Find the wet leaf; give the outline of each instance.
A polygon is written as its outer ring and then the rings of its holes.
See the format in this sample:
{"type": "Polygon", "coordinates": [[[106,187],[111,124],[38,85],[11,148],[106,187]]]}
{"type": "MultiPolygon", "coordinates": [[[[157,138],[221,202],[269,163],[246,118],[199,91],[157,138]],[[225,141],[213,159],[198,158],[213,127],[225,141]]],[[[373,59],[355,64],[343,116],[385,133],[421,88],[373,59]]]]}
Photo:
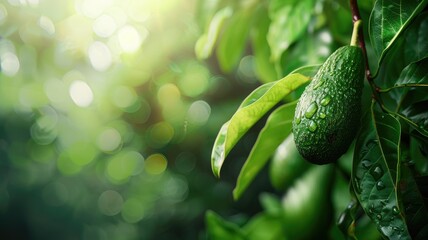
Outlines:
{"type": "Polygon", "coordinates": [[[378,230],[386,237],[390,239],[411,239],[406,224],[403,214],[400,214],[400,204],[397,195],[397,184],[400,174],[398,173],[400,160],[399,155],[399,150],[401,130],[400,123],[393,117],[378,110],[372,101],[372,107],[365,116],[363,123],[362,129],[357,138],[352,175],[352,183],[357,197],[366,214],[370,217],[377,226],[378,230]]]}
{"type": "Polygon", "coordinates": [[[291,74],[280,80],[262,85],[251,93],[242,103],[231,119],[222,126],[218,134],[213,147],[211,158],[212,169],[215,176],[219,177],[220,170],[226,157],[231,150],[242,136],[268,111],[283,99],[287,95],[303,84],[310,80],[309,78],[299,74],[291,74]]]}
{"type": "Polygon", "coordinates": [[[418,13],[424,9],[428,2],[427,0],[418,1],[418,0],[399,1],[393,0],[377,0],[371,14],[369,22],[369,32],[371,43],[375,52],[379,57],[379,65],[380,65],[385,55],[396,40],[403,32],[405,28],[409,25],[411,21],[418,13]]]}

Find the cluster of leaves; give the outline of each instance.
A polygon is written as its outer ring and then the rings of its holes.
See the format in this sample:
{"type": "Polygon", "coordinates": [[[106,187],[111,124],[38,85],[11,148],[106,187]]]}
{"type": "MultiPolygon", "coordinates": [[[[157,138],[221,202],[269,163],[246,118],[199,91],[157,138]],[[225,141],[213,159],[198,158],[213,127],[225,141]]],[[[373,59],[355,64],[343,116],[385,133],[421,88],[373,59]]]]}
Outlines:
{"type": "MultiPolygon", "coordinates": [[[[428,34],[427,1],[405,1],[379,0],[374,3],[362,0],[360,7],[365,32],[368,60],[374,73],[365,89],[361,130],[355,139],[355,143],[337,163],[336,183],[331,185],[334,216],[339,217],[337,226],[333,223],[329,233],[331,238],[340,239],[344,236],[337,234],[339,228],[349,239],[373,239],[383,237],[390,239],[426,239],[428,235],[428,197],[426,177],[428,173],[428,101],[426,90],[428,83],[428,34]],[[345,184],[350,183],[350,190],[345,184]]],[[[234,193],[235,200],[239,198],[291,131],[291,122],[294,116],[294,108],[301,89],[310,79],[317,67],[312,65],[321,63],[332,50],[338,46],[347,44],[352,26],[352,19],[349,4],[340,0],[312,1],[287,1],[272,0],[268,1],[241,1],[234,4],[219,1],[211,5],[201,5],[200,9],[207,15],[205,32],[196,44],[196,53],[200,59],[208,58],[215,51],[221,70],[231,72],[244,54],[252,54],[257,75],[264,84],[255,90],[245,99],[232,117],[221,128],[214,144],[211,162],[214,175],[219,176],[221,168],[228,154],[235,145],[256,122],[273,109],[258,137],[239,175],[234,193]],[[251,50],[246,46],[250,42],[251,50]]],[[[266,211],[253,219],[241,228],[236,224],[222,219],[212,212],[207,214],[208,230],[213,239],[253,239],[251,227],[257,228],[258,235],[265,233],[264,239],[281,239],[272,226],[282,226],[286,229],[290,223],[275,219],[284,210],[277,198],[270,196],[269,204],[264,204],[266,211]]],[[[286,189],[284,195],[290,194],[290,189],[286,189]]],[[[299,216],[306,219],[312,216],[299,216]]]]}

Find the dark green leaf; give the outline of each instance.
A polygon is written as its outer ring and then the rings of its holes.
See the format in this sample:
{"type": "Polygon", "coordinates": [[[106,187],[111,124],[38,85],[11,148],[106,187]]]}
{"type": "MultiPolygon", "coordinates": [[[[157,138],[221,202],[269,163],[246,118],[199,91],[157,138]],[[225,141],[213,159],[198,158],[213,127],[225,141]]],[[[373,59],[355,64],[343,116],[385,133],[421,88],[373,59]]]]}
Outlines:
{"type": "Polygon", "coordinates": [[[274,63],[270,59],[271,53],[270,48],[267,41],[267,36],[269,27],[271,22],[267,14],[267,10],[263,8],[257,16],[257,20],[252,36],[251,34],[252,46],[253,52],[255,60],[255,71],[258,77],[264,82],[270,82],[275,80],[278,78],[274,67],[274,63]]]}
{"type": "Polygon", "coordinates": [[[420,240],[428,238],[428,213],[427,202],[428,200],[427,195],[423,196],[421,193],[420,188],[428,188],[428,183],[425,178],[424,181],[420,181],[420,185],[419,187],[412,174],[409,168],[403,164],[401,170],[401,178],[399,188],[402,201],[404,208],[404,214],[406,218],[408,228],[414,240],[415,239],[420,239],[420,240]]]}
{"type": "Polygon", "coordinates": [[[425,7],[428,2],[427,0],[418,1],[418,0],[399,1],[393,0],[377,0],[370,17],[369,24],[369,33],[372,45],[376,54],[380,57],[379,62],[379,66],[382,61],[386,53],[390,48],[398,37],[409,24],[414,17],[425,7]]]}
{"type": "Polygon", "coordinates": [[[233,12],[232,8],[226,7],[216,13],[211,21],[209,26],[206,32],[200,37],[196,43],[195,48],[196,55],[200,59],[204,59],[208,58],[211,54],[216,42],[221,29],[226,19],[230,18],[232,16],[233,12]]]}
{"type": "Polygon", "coordinates": [[[233,193],[235,200],[239,198],[260,170],[261,170],[275,150],[281,143],[291,132],[293,118],[297,101],[281,106],[270,115],[264,127],[261,131],[256,142],[251,151],[238,177],[236,188],[235,188],[233,193]]]}
{"type": "Polygon", "coordinates": [[[226,157],[230,151],[244,134],[268,111],[283,99],[288,94],[309,80],[309,78],[299,74],[291,74],[280,80],[262,85],[251,93],[244,101],[229,121],[222,126],[218,134],[213,147],[211,158],[212,169],[215,176],[219,177],[220,170],[226,157]]]}
{"type": "Polygon", "coordinates": [[[409,63],[415,61],[421,60],[423,58],[428,56],[428,13],[426,12],[419,15],[406,31],[405,35],[405,44],[403,48],[405,52],[404,57],[405,55],[405,62],[409,63]]]}
{"type": "Polygon", "coordinates": [[[235,224],[231,222],[229,222],[223,219],[218,215],[215,213],[211,211],[207,211],[206,215],[205,216],[206,225],[207,225],[208,234],[211,240],[245,240],[246,238],[244,232],[235,224]]]}
{"type": "Polygon", "coordinates": [[[352,175],[352,183],[357,197],[366,214],[375,222],[379,231],[386,237],[390,239],[411,239],[403,216],[396,210],[400,208],[399,200],[396,192],[399,175],[397,166],[400,162],[399,155],[399,150],[401,130],[400,124],[395,118],[388,114],[385,114],[376,109],[373,101],[370,111],[368,111],[364,119],[362,129],[357,138],[352,175]]]}
{"type": "Polygon", "coordinates": [[[243,51],[245,47],[248,34],[252,20],[252,11],[248,11],[246,8],[234,14],[228,23],[226,24],[224,32],[222,33],[216,53],[221,68],[223,72],[230,72],[236,66],[238,62],[241,58],[243,51]]]}
{"type": "Polygon", "coordinates": [[[396,82],[395,90],[391,94],[397,102],[397,110],[401,117],[423,135],[428,136],[428,95],[425,93],[428,86],[428,57],[413,63],[408,66],[401,72],[400,76],[396,82]],[[413,88],[409,90],[408,86],[413,88]]]}
{"type": "Polygon", "coordinates": [[[299,0],[285,1],[275,0],[270,2],[269,15],[272,21],[269,30],[267,38],[271,51],[272,60],[275,62],[279,61],[283,52],[304,33],[307,28],[311,18],[314,6],[314,0],[304,0],[306,1],[299,0]]]}

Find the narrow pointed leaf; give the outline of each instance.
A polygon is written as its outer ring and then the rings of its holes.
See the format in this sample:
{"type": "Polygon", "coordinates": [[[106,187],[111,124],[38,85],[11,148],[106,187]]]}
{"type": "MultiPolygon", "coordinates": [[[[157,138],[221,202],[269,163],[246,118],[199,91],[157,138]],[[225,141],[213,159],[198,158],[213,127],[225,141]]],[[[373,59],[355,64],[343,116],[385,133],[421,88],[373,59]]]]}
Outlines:
{"type": "Polygon", "coordinates": [[[420,1],[416,0],[401,1],[393,0],[377,0],[371,14],[369,22],[369,33],[371,42],[376,54],[380,57],[379,62],[379,66],[386,53],[408,25],[409,25],[411,21],[418,13],[424,9],[428,2],[428,0],[424,0],[420,1]]]}
{"type": "Polygon", "coordinates": [[[196,43],[195,48],[196,56],[200,59],[206,59],[211,55],[219,34],[226,19],[230,18],[233,12],[232,8],[227,7],[220,10],[216,13],[211,21],[206,33],[201,36],[196,43]]]}
{"type": "Polygon", "coordinates": [[[244,10],[236,13],[225,26],[224,32],[223,32],[217,48],[216,54],[221,68],[223,72],[228,72],[232,71],[237,64],[241,58],[244,50],[246,46],[246,42],[249,31],[251,25],[252,11],[245,9],[244,10]]]}
{"type": "Polygon", "coordinates": [[[388,114],[385,114],[377,110],[373,102],[371,108],[366,115],[364,119],[364,124],[357,138],[352,174],[352,183],[357,197],[364,210],[377,226],[378,230],[386,237],[390,239],[411,239],[406,224],[403,214],[400,213],[400,204],[397,195],[397,180],[399,176],[398,170],[400,161],[399,156],[399,150],[401,130],[400,124],[395,118],[388,114]]]}
{"type": "Polygon", "coordinates": [[[219,177],[220,170],[226,157],[230,151],[244,134],[265,114],[288,94],[300,86],[309,81],[309,78],[300,74],[291,74],[280,80],[262,85],[251,93],[244,101],[229,121],[223,125],[218,134],[213,147],[211,158],[212,169],[215,176],[219,177]]]}
{"type": "Polygon", "coordinates": [[[238,177],[237,184],[233,192],[235,200],[239,198],[257,174],[267,162],[269,158],[275,150],[291,132],[293,118],[297,101],[281,106],[270,115],[264,127],[261,131],[254,146],[253,147],[238,177]]]}

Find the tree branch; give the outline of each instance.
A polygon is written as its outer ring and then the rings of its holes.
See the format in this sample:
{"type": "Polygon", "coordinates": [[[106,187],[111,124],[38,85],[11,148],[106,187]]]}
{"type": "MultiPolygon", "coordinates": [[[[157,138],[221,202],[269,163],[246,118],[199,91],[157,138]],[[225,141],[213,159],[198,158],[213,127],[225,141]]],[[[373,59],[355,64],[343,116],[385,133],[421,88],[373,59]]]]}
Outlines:
{"type": "MultiPolygon", "coordinates": [[[[363,27],[360,27],[360,31],[358,35],[359,45],[363,52],[365,62],[366,76],[367,80],[371,83],[373,79],[371,73],[368,62],[367,52],[366,50],[364,36],[363,31],[363,27]]],[[[350,5],[353,19],[353,23],[354,23],[359,20],[361,20],[361,17],[359,11],[357,0],[350,0],[350,5]]]]}

